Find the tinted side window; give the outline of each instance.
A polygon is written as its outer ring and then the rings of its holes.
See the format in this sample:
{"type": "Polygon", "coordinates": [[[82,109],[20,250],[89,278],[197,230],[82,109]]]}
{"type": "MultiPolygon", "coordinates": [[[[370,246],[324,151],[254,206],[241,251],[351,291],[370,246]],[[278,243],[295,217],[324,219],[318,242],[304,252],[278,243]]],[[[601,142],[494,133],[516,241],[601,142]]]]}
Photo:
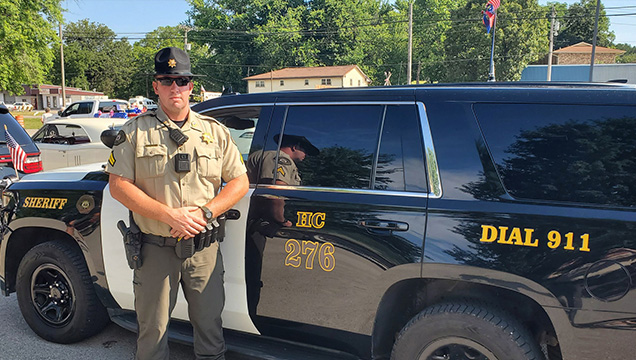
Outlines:
{"type": "MultiPolygon", "coordinates": [[[[379,127],[385,107],[381,105],[333,105],[329,106],[289,106],[284,129],[285,138],[279,140],[281,144],[278,163],[293,161],[298,168],[297,182],[305,186],[369,189],[371,182],[371,172],[378,142],[379,127]],[[285,145],[296,145],[295,149],[286,148],[285,145]],[[292,155],[283,155],[287,151],[292,155]],[[285,160],[280,157],[290,158],[285,160]]],[[[291,176],[283,169],[277,169],[277,180],[291,176]]]]}
{"type": "Polygon", "coordinates": [[[78,114],[79,109],[80,105],[79,103],[73,103],[75,104],[71,104],[66,110],[65,109],[61,116],[68,116],[76,114],[78,114]]]}
{"type": "Polygon", "coordinates": [[[476,104],[474,108],[489,148],[505,186],[512,196],[522,198],[622,206],[636,206],[636,108],[627,106],[546,105],[534,104],[476,104]]]}
{"type": "Polygon", "coordinates": [[[379,152],[374,180],[374,188],[379,190],[410,191],[426,192],[427,188],[421,137],[421,128],[415,107],[411,105],[403,105],[399,106],[388,106],[382,130],[379,152]]]}
{"type": "Polygon", "coordinates": [[[89,114],[92,112],[92,108],[93,104],[91,103],[80,103],[79,106],[79,110],[78,108],[77,114],[89,114]]]}
{"type": "Polygon", "coordinates": [[[247,106],[246,107],[223,109],[209,111],[204,113],[204,115],[213,117],[228,128],[233,139],[244,159],[246,160],[253,142],[255,129],[260,118],[267,122],[270,116],[271,111],[271,107],[247,106]]]}

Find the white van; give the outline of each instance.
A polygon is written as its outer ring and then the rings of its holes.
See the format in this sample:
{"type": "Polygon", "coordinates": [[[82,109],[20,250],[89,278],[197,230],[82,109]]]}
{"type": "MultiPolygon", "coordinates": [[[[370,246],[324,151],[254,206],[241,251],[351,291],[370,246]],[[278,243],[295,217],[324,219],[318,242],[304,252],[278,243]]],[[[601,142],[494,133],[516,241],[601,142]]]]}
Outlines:
{"type": "Polygon", "coordinates": [[[128,99],[132,109],[136,108],[134,107],[141,109],[145,106],[147,110],[150,110],[157,109],[157,105],[153,100],[143,97],[135,97],[135,98],[128,99]]]}

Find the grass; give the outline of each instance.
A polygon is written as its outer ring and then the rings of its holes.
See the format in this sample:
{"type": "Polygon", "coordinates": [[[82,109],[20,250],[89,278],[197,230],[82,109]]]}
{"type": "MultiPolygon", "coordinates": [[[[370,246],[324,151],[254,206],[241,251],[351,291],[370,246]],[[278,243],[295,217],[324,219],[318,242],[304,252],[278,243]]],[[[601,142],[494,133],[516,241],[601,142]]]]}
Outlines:
{"type": "Polygon", "coordinates": [[[38,129],[42,126],[41,119],[41,115],[45,112],[42,110],[37,110],[33,111],[12,111],[11,114],[15,117],[22,114],[24,121],[25,125],[25,129],[38,129]]]}

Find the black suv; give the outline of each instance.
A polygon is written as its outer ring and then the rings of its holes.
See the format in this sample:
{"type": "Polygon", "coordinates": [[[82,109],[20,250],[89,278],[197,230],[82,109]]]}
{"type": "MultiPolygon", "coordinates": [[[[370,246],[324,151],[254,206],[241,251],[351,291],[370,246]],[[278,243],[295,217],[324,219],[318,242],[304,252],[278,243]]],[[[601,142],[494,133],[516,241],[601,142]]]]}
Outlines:
{"type": "Polygon", "coordinates": [[[16,175],[10,153],[6,140],[6,130],[15,139],[27,156],[24,162],[24,171],[18,171],[20,177],[25,174],[38,172],[42,170],[42,164],[40,151],[31,139],[25,130],[10,113],[6,106],[0,103],[0,179],[10,176],[16,175]]]}
{"type": "Polygon", "coordinates": [[[247,223],[246,278],[250,315],[260,334],[334,348],[365,358],[424,359],[631,359],[636,329],[636,87],[605,85],[490,83],[415,87],[269,93],[220,97],[195,106],[193,110],[213,116],[232,127],[237,118],[257,121],[247,165],[253,191],[247,223]],[[296,151],[306,151],[304,159],[293,158],[298,168],[297,183],[285,183],[288,157],[281,152],[286,134],[296,139],[296,151]]]}

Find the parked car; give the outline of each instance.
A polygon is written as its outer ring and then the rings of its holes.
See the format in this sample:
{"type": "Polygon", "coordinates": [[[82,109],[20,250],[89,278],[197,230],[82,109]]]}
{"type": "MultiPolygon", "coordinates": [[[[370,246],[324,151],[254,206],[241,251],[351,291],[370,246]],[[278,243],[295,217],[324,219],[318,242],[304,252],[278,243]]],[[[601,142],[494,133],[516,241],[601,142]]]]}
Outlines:
{"type": "Polygon", "coordinates": [[[74,118],[80,118],[97,117],[104,113],[109,112],[114,107],[118,108],[118,110],[124,112],[130,108],[129,104],[126,100],[114,99],[102,99],[100,100],[83,100],[72,103],[63,110],[59,111],[57,117],[65,118],[69,117],[74,118]]]}
{"type": "Polygon", "coordinates": [[[110,150],[101,142],[100,137],[101,132],[108,129],[117,129],[126,122],[126,119],[114,118],[66,118],[49,121],[45,124],[31,137],[41,151],[43,170],[48,170],[65,167],[106,161],[110,150]]]}
{"type": "Polygon", "coordinates": [[[38,148],[33,142],[25,130],[10,113],[7,106],[0,105],[0,179],[10,176],[15,176],[16,174],[6,140],[6,130],[12,136],[26,154],[27,158],[24,162],[24,167],[23,171],[18,171],[19,177],[23,175],[38,172],[42,170],[42,164],[40,152],[38,148]]]}
{"type": "Polygon", "coordinates": [[[14,110],[17,111],[32,111],[33,109],[33,105],[27,102],[15,102],[13,105],[14,110]]]}

